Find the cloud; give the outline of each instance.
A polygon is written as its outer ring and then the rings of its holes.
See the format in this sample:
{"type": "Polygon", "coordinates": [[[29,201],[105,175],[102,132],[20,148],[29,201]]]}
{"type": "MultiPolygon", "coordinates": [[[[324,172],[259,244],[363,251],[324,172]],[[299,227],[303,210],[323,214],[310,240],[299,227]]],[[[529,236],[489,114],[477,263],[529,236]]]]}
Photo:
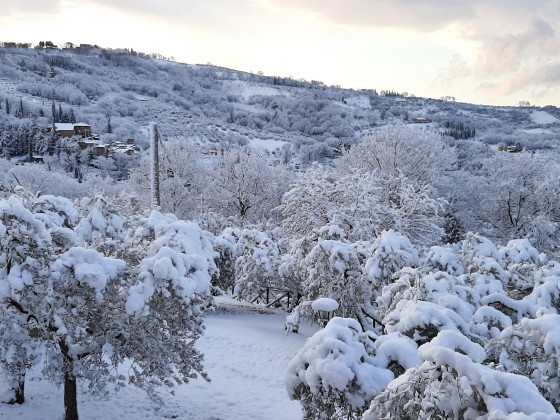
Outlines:
{"type": "Polygon", "coordinates": [[[560,38],[551,24],[539,18],[536,18],[531,21],[529,29],[523,32],[516,34],[507,34],[496,38],[481,45],[477,61],[473,69],[479,75],[485,77],[496,77],[506,73],[517,71],[525,66],[526,62],[538,61],[553,56],[557,56],[560,52],[560,38]]]}
{"type": "Polygon", "coordinates": [[[431,0],[348,0],[344,1],[336,0],[264,0],[266,3],[273,4],[278,7],[291,8],[313,13],[333,23],[348,26],[354,26],[378,28],[403,28],[420,31],[434,31],[458,21],[473,19],[476,15],[476,11],[473,6],[474,2],[466,1],[431,0]]]}
{"type": "Polygon", "coordinates": [[[461,85],[472,84],[477,87],[474,92],[492,103],[503,102],[507,98],[530,100],[539,96],[550,102],[557,93],[560,80],[560,0],[536,0],[530,3],[519,0],[512,0],[506,4],[503,0],[477,5],[477,18],[469,22],[461,22],[455,29],[461,38],[469,41],[473,47],[469,51],[457,52],[457,56],[450,60],[446,70],[434,80],[434,85],[460,88],[461,85]]]}
{"type": "Polygon", "coordinates": [[[17,13],[34,14],[54,14],[59,12],[62,0],[19,0],[15,1],[3,1],[0,5],[0,15],[5,16],[17,13]]]}
{"type": "Polygon", "coordinates": [[[522,91],[541,92],[546,90],[551,94],[551,90],[558,91],[560,82],[560,59],[556,62],[548,64],[535,66],[513,75],[499,82],[493,83],[487,83],[480,86],[481,90],[488,90],[490,97],[510,96],[522,91]]]}
{"type": "Polygon", "coordinates": [[[244,14],[252,14],[252,11],[256,6],[253,0],[214,0],[210,1],[202,0],[92,0],[77,0],[84,4],[91,5],[103,6],[131,14],[138,14],[176,23],[203,25],[210,27],[229,27],[235,25],[238,20],[243,18],[244,14]]]}

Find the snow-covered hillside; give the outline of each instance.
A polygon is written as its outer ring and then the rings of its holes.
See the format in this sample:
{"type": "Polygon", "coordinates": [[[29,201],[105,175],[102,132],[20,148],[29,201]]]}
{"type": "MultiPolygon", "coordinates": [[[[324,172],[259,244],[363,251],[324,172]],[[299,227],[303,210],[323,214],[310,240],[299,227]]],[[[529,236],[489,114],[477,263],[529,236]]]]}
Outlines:
{"type": "Polygon", "coordinates": [[[66,112],[73,110],[77,119],[91,125],[94,133],[108,134],[107,141],[116,138],[135,138],[139,144],[147,146],[144,128],[155,118],[166,137],[180,136],[215,149],[234,135],[242,143],[256,138],[290,142],[293,153],[303,161],[324,159],[342,144],[351,145],[378,127],[412,122],[416,117],[431,120],[434,133],[444,132],[446,123],[459,124],[476,131],[475,140],[493,144],[521,143],[524,147],[535,148],[557,144],[560,112],[551,106],[544,109],[479,106],[399,95],[392,92],[384,92],[389,96],[380,96],[376,90],[346,90],[316,82],[253,74],[207,65],[189,65],[153,59],[124,50],[114,51],[97,49],[49,50],[32,50],[1,48],[0,54],[3,58],[0,67],[0,104],[9,103],[13,113],[22,99],[25,113],[37,115],[41,109],[44,116],[37,119],[37,124],[44,130],[50,126],[52,100],[66,112]],[[534,129],[544,125],[549,132],[528,136],[524,129],[534,129]],[[107,120],[111,117],[112,133],[107,133],[107,120]]]}

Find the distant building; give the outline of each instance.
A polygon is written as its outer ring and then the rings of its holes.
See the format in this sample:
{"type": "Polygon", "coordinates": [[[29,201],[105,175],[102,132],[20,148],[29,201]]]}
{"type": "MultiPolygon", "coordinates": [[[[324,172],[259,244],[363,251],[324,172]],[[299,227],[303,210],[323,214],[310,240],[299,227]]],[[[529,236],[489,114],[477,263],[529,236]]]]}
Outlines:
{"type": "Polygon", "coordinates": [[[501,146],[499,146],[499,151],[502,151],[512,153],[518,153],[524,150],[523,149],[518,143],[517,145],[501,146]]]}
{"type": "Polygon", "coordinates": [[[117,141],[118,142],[111,142],[108,146],[110,151],[115,153],[119,153],[128,155],[132,155],[140,150],[140,148],[134,144],[134,139],[126,139],[126,143],[121,142],[117,141]]]}
{"type": "Polygon", "coordinates": [[[87,124],[81,123],[76,123],[78,124],[74,124],[74,131],[75,135],[80,135],[84,138],[89,137],[91,137],[91,126],[87,124]]]}
{"type": "Polygon", "coordinates": [[[431,121],[425,118],[414,118],[413,121],[413,123],[420,124],[425,124],[430,122],[431,121]]]}
{"type": "Polygon", "coordinates": [[[87,124],[81,123],[74,124],[70,123],[55,123],[55,130],[57,134],[61,137],[65,137],[80,136],[83,138],[91,137],[91,126],[87,124]]]}

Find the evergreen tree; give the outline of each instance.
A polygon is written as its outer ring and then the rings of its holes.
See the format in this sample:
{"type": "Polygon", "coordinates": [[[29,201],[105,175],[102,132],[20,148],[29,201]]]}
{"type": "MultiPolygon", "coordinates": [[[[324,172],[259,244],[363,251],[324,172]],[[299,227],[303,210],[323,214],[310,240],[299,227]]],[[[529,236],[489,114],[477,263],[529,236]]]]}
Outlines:
{"type": "Polygon", "coordinates": [[[47,150],[46,150],[49,155],[49,156],[53,156],[57,148],[58,138],[55,128],[55,120],[53,117],[51,133],[48,142],[47,150]]]}
{"type": "Polygon", "coordinates": [[[75,114],[74,113],[73,109],[70,110],[69,118],[69,122],[73,124],[77,123],[76,122],[75,114]]]}
{"type": "Polygon", "coordinates": [[[6,114],[10,114],[10,110],[9,103],[8,99],[6,97],[5,103],[6,107],[5,105],[6,114]]]}
{"type": "Polygon", "coordinates": [[[54,123],[58,122],[56,112],[55,103],[53,98],[52,105],[52,110],[53,126],[53,130],[54,128],[54,123]]]}
{"type": "Polygon", "coordinates": [[[110,116],[108,116],[107,133],[111,134],[113,132],[112,129],[110,116]]]}
{"type": "Polygon", "coordinates": [[[14,115],[18,118],[23,118],[24,114],[23,103],[21,98],[20,97],[20,102],[19,109],[16,111],[14,115]]]}

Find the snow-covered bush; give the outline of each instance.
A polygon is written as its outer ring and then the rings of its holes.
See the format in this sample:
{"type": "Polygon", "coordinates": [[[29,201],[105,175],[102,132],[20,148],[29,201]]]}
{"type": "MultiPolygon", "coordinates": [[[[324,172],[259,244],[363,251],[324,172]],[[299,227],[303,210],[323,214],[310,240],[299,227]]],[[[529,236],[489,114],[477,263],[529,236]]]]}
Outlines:
{"type": "Polygon", "coordinates": [[[553,406],[541,396],[534,384],[526,377],[510,373],[500,372],[482,364],[486,356],[483,348],[456,331],[443,331],[429,343],[419,347],[418,354],[424,361],[420,366],[411,368],[390,383],[384,391],[372,401],[370,408],[364,415],[363,420],[373,420],[394,418],[415,420],[420,418],[459,419],[473,420],[482,418],[495,419],[560,419],[560,415],[556,414],[553,406]]]}
{"type": "Polygon", "coordinates": [[[489,343],[488,348],[489,353],[493,354],[499,370],[519,374],[530,378],[545,398],[554,405],[556,410],[560,410],[560,315],[554,314],[545,314],[535,319],[524,318],[520,323],[505,329],[499,338],[489,343]]]}
{"type": "Polygon", "coordinates": [[[366,262],[365,267],[366,276],[373,286],[378,296],[383,287],[391,283],[393,275],[401,269],[405,267],[416,267],[419,261],[418,256],[418,252],[408,238],[391,230],[381,233],[374,241],[371,248],[371,255],[366,262]]]}
{"type": "Polygon", "coordinates": [[[508,277],[507,279],[506,290],[509,296],[515,299],[519,299],[531,292],[534,285],[534,277],[535,273],[542,263],[541,258],[545,258],[544,255],[540,255],[527,239],[516,239],[508,242],[506,246],[499,249],[503,265],[508,277]]]}
{"type": "Polygon", "coordinates": [[[464,334],[469,335],[469,322],[477,306],[472,302],[477,300],[476,292],[467,287],[461,279],[440,271],[424,275],[419,275],[419,269],[404,269],[400,272],[401,277],[392,284],[384,288],[382,295],[378,298],[379,310],[385,330],[389,332],[398,332],[416,341],[419,345],[431,341],[441,330],[451,330],[460,331],[464,334]]]}
{"type": "Polygon", "coordinates": [[[325,226],[318,231],[319,236],[316,243],[305,257],[304,262],[306,274],[303,280],[303,288],[306,299],[315,300],[319,298],[331,298],[339,302],[338,314],[344,317],[349,317],[357,319],[364,323],[364,309],[367,313],[371,303],[371,290],[367,282],[365,282],[362,273],[362,268],[356,247],[351,243],[344,239],[345,233],[337,226],[325,226]]]}
{"type": "Polygon", "coordinates": [[[358,322],[352,319],[335,317],[325,327],[312,336],[289,364],[286,379],[286,388],[291,399],[299,400],[302,405],[305,419],[327,420],[344,419],[357,419],[369,405],[370,401],[384,389],[393,378],[391,371],[379,366],[375,359],[370,355],[372,342],[369,336],[363,332],[358,322]]]}
{"type": "Polygon", "coordinates": [[[461,259],[468,275],[467,282],[480,293],[481,297],[496,293],[506,294],[504,289],[507,282],[506,276],[502,266],[501,255],[496,246],[488,239],[479,235],[468,232],[466,239],[462,242],[461,255],[461,259]]]}

